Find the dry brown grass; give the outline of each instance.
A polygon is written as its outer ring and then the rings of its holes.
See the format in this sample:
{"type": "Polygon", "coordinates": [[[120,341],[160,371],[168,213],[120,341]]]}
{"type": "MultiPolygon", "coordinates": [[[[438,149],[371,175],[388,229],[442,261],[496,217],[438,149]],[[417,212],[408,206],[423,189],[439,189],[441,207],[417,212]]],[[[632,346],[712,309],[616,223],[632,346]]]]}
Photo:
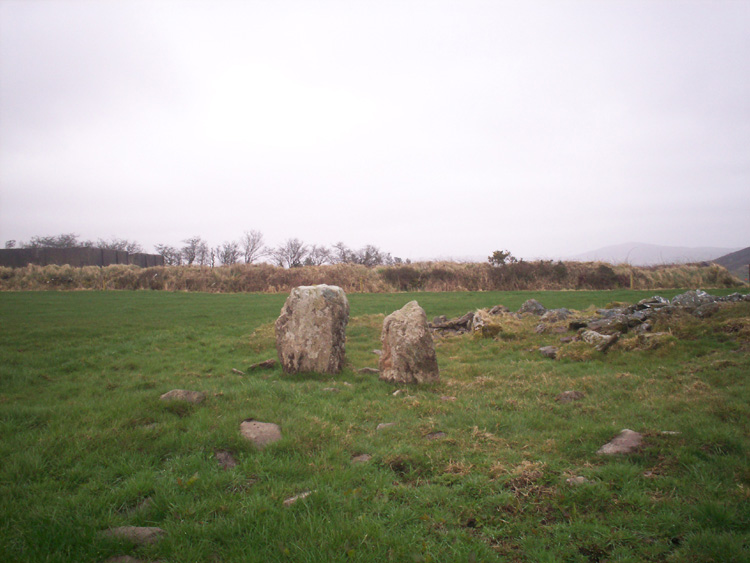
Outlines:
{"type": "Polygon", "coordinates": [[[172,266],[141,268],[131,265],[114,265],[105,267],[37,266],[32,265],[21,268],[0,267],[0,290],[88,289],[151,290],[214,292],[287,292],[300,285],[327,284],[340,286],[348,293],[373,293],[414,290],[439,291],[600,289],[632,288],[636,289],[740,287],[744,284],[719,265],[680,265],[640,268],[625,265],[613,266],[598,262],[567,262],[535,261],[518,263],[497,267],[482,263],[429,262],[369,268],[353,264],[314,266],[286,269],[266,264],[249,265],[241,264],[213,268],[198,266],[172,266]]]}

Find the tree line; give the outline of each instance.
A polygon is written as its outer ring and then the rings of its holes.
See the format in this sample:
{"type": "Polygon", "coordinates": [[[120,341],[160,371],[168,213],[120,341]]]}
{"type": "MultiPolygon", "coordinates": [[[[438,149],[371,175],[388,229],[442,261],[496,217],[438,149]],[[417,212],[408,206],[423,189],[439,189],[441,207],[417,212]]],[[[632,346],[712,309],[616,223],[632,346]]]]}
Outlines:
{"type": "MultiPolygon", "coordinates": [[[[217,266],[241,263],[251,264],[259,262],[268,262],[286,268],[332,264],[357,264],[367,266],[407,264],[412,261],[393,256],[370,243],[359,249],[351,249],[341,241],[329,246],[308,244],[297,238],[291,238],[277,246],[266,246],[263,234],[258,230],[245,231],[239,239],[227,241],[215,247],[200,236],[193,236],[181,241],[181,246],[162,244],[155,245],[155,251],[164,258],[165,265],[182,265],[217,266]]],[[[110,239],[82,240],[74,232],[52,236],[34,236],[28,242],[6,241],[5,248],[82,248],[91,247],[139,253],[145,252],[138,242],[114,237],[110,239]]]]}

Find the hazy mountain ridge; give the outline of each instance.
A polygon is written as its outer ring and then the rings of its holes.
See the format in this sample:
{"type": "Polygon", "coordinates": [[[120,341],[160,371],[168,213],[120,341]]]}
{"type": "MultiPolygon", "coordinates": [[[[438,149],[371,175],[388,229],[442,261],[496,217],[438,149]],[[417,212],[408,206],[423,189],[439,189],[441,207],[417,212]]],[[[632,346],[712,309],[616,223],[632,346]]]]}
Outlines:
{"type": "Polygon", "coordinates": [[[749,281],[750,247],[748,247],[725,255],[715,259],[712,261],[726,268],[734,275],[742,280],[749,281]]]}
{"type": "Polygon", "coordinates": [[[636,266],[645,266],[687,263],[707,261],[713,261],[741,250],[737,248],[707,247],[689,247],[667,246],[633,242],[608,246],[569,257],[566,259],[581,261],[602,261],[614,264],[630,264],[636,266]]]}

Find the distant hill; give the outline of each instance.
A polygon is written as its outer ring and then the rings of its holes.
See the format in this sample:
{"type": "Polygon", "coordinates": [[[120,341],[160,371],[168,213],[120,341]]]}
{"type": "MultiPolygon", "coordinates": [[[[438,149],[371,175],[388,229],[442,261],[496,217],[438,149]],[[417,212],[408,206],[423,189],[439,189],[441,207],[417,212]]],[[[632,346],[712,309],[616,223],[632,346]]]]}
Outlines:
{"type": "Polygon", "coordinates": [[[726,268],[734,275],[742,280],[748,281],[750,258],[750,247],[724,255],[712,261],[726,268]]]}
{"type": "Polygon", "coordinates": [[[685,247],[665,246],[633,242],[621,244],[609,246],[572,256],[567,259],[582,261],[602,261],[614,264],[621,264],[625,263],[637,266],[645,266],[687,263],[709,261],[715,261],[719,257],[726,255],[731,256],[738,248],[702,247],[685,247]]]}

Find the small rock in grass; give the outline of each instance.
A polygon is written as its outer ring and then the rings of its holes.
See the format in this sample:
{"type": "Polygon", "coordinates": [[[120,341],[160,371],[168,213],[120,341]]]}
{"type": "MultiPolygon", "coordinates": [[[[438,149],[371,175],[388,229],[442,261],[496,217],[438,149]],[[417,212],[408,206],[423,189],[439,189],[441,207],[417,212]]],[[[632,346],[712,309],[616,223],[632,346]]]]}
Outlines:
{"type": "Polygon", "coordinates": [[[199,404],[205,400],[205,394],[201,392],[179,389],[175,389],[161,395],[160,398],[163,401],[182,401],[195,404],[199,404]]]}
{"type": "Polygon", "coordinates": [[[582,476],[575,476],[570,478],[566,479],[566,483],[571,486],[578,486],[587,483],[588,481],[589,480],[582,476]]]}
{"type": "Polygon", "coordinates": [[[546,346],[539,348],[539,352],[544,356],[548,358],[555,359],[557,355],[558,351],[558,347],[552,346],[546,346]]]}
{"type": "Polygon", "coordinates": [[[261,362],[256,363],[251,366],[247,369],[251,371],[259,369],[272,369],[276,366],[277,360],[272,358],[261,362]]]}
{"type": "Polygon", "coordinates": [[[260,449],[271,443],[281,440],[282,437],[279,426],[273,423],[260,422],[252,419],[247,419],[241,423],[241,434],[247,439],[254,443],[260,449]]]}
{"type": "Polygon", "coordinates": [[[217,450],[215,453],[215,458],[221,467],[226,470],[233,468],[237,466],[237,462],[231,452],[224,450],[217,450]]]}
{"type": "Polygon", "coordinates": [[[299,494],[289,498],[283,501],[283,505],[285,506],[289,506],[293,504],[297,501],[305,498],[309,496],[314,491],[306,491],[299,494]]]}
{"type": "Polygon", "coordinates": [[[370,367],[365,367],[357,370],[359,374],[376,375],[380,373],[379,369],[370,367]]]}
{"type": "Polygon", "coordinates": [[[456,401],[456,397],[454,396],[442,396],[439,398],[443,401],[456,401]]]}
{"type": "Polygon", "coordinates": [[[351,458],[352,463],[364,463],[369,461],[373,458],[370,454],[361,454],[351,458]]]}
{"type": "Polygon", "coordinates": [[[333,393],[339,392],[339,389],[332,387],[328,387],[321,389],[326,392],[335,392],[333,393]]]}
{"type": "Polygon", "coordinates": [[[377,425],[376,430],[378,431],[392,427],[396,425],[396,423],[394,422],[389,422],[387,423],[381,423],[377,425]]]}
{"type": "Polygon", "coordinates": [[[397,396],[402,394],[406,391],[400,389],[396,389],[392,394],[393,396],[397,396]]]}
{"type": "Polygon", "coordinates": [[[579,391],[570,390],[560,393],[554,400],[560,403],[566,403],[576,401],[585,398],[585,393],[579,391]]]}
{"type": "Polygon", "coordinates": [[[102,532],[103,535],[114,538],[128,540],[137,545],[144,545],[154,543],[167,533],[163,529],[156,527],[147,527],[123,526],[108,529],[102,532]]]}
{"type": "Polygon", "coordinates": [[[435,440],[444,438],[448,435],[446,433],[441,431],[436,431],[438,432],[433,432],[426,435],[427,440],[435,440]]]}
{"type": "Polygon", "coordinates": [[[629,429],[623,429],[615,438],[600,448],[596,454],[605,455],[628,454],[636,451],[641,447],[643,439],[641,434],[629,429]]]}
{"type": "Polygon", "coordinates": [[[613,345],[616,343],[619,338],[619,332],[611,335],[605,335],[593,330],[584,330],[580,336],[583,341],[594,346],[596,350],[604,353],[613,345]]]}

